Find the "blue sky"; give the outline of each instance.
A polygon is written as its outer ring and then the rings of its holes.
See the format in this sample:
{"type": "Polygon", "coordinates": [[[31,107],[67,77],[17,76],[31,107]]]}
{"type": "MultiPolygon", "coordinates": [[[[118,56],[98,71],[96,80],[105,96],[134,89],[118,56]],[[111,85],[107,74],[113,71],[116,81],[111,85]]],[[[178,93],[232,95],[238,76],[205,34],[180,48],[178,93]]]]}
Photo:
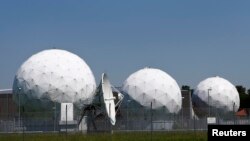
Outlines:
{"type": "Polygon", "coordinates": [[[179,85],[189,85],[194,87],[205,78],[218,75],[227,79],[236,85],[243,85],[250,89],[250,67],[249,63],[250,57],[250,1],[210,0],[211,1],[191,0],[131,0],[121,1],[115,0],[111,1],[105,0],[79,0],[75,1],[61,0],[42,0],[38,1],[30,0],[21,1],[5,0],[7,1],[0,0],[0,88],[11,88],[14,76],[17,70],[24,61],[33,54],[45,49],[53,48],[54,47],[67,50],[76,54],[83,58],[89,65],[94,73],[97,83],[99,83],[102,72],[107,72],[112,83],[119,87],[125,79],[132,73],[146,66],[162,69],[175,78],[179,85]]]}

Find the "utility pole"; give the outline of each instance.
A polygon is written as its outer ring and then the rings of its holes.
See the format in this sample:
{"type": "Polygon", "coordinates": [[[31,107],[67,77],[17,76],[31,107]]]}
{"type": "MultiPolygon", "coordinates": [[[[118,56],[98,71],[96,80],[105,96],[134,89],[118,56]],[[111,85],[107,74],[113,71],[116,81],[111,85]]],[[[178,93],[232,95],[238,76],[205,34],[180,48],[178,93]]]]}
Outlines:
{"type": "Polygon", "coordinates": [[[210,117],[210,92],[212,89],[213,88],[209,88],[208,91],[208,108],[209,112],[208,116],[210,117]]]}

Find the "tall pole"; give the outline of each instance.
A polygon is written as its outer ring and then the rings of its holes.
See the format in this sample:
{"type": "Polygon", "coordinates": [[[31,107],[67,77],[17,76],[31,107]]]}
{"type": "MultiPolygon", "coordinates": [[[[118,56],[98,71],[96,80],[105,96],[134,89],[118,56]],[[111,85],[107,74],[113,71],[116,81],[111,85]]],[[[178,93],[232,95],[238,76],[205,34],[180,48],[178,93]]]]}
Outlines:
{"type": "Polygon", "coordinates": [[[191,99],[192,99],[191,95],[192,91],[190,90],[188,90],[188,94],[189,108],[189,115],[190,119],[193,118],[192,113],[193,106],[192,103],[191,99]]]}
{"type": "Polygon", "coordinates": [[[209,92],[213,89],[209,88],[208,91],[208,106],[209,110],[208,108],[209,112],[208,116],[210,117],[210,93],[209,92]]]}
{"type": "Polygon", "coordinates": [[[126,117],[127,121],[127,132],[128,130],[128,100],[127,103],[127,119],[126,117]]]}
{"type": "MultiPolygon", "coordinates": [[[[108,115],[112,116],[111,115],[111,103],[109,103],[109,111],[108,115]]],[[[110,133],[112,134],[112,124],[110,124],[110,130],[111,132],[110,133]]]]}
{"type": "Polygon", "coordinates": [[[66,105],[66,136],[67,134],[67,103],[66,105]]]}
{"type": "Polygon", "coordinates": [[[194,125],[194,133],[196,129],[195,120],[196,120],[194,115],[193,119],[194,125]]]}
{"type": "MultiPolygon", "coordinates": [[[[22,124],[22,137],[23,141],[24,141],[24,124],[22,124]]],[[[24,107],[22,105],[22,113],[24,113],[24,107]]]]}
{"type": "MultiPolygon", "coordinates": [[[[110,124],[110,140],[112,141],[112,135],[113,133],[112,128],[112,124],[110,124]]],[[[111,115],[111,103],[109,103],[109,115],[111,115]]]]}
{"type": "Polygon", "coordinates": [[[235,113],[234,108],[235,110],[235,101],[233,104],[233,112],[234,124],[235,126],[235,113]]]}
{"type": "Polygon", "coordinates": [[[54,131],[55,133],[56,123],[56,101],[54,104],[54,131]]]}
{"type": "Polygon", "coordinates": [[[129,124],[128,117],[129,111],[128,113],[129,109],[128,107],[130,100],[127,100],[127,132],[129,130],[128,125],[129,125],[128,122],[129,124]]]}
{"type": "Polygon", "coordinates": [[[19,86],[18,90],[19,90],[18,96],[18,100],[19,106],[18,105],[19,109],[19,131],[21,127],[21,121],[20,108],[20,100],[21,88],[19,86]]]}
{"type": "Polygon", "coordinates": [[[7,94],[7,118],[9,121],[9,94],[7,94]]]}
{"type": "MultiPolygon", "coordinates": [[[[110,125],[110,140],[112,141],[112,124],[108,124],[110,125]]],[[[111,103],[109,103],[109,114],[111,117],[111,103]]]]}
{"type": "MultiPolygon", "coordinates": [[[[183,113],[184,107],[182,107],[182,127],[183,129],[184,122],[183,113]]],[[[182,104],[184,100],[184,97],[182,97],[182,104]]]]}
{"type": "Polygon", "coordinates": [[[153,131],[152,118],[153,115],[152,110],[152,100],[151,103],[151,141],[152,141],[152,129],[153,131]]]}

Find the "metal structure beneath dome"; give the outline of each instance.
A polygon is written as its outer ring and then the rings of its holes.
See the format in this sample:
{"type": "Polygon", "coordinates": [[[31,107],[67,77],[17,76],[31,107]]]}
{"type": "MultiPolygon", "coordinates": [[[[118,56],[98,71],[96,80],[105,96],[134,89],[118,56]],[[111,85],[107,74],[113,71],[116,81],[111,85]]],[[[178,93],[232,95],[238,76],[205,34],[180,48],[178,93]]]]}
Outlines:
{"type": "Polygon", "coordinates": [[[80,120],[78,121],[78,125],[86,124],[88,123],[82,123],[87,121],[83,118],[86,118],[86,116],[90,116],[91,118],[91,122],[95,130],[98,128],[95,123],[95,117],[97,117],[100,115],[104,115],[104,119],[107,118],[113,126],[116,122],[116,114],[121,104],[124,97],[120,92],[111,85],[107,76],[108,75],[104,73],[103,72],[101,81],[96,91],[96,94],[94,100],[92,104],[90,104],[83,109],[82,112],[80,120]]]}

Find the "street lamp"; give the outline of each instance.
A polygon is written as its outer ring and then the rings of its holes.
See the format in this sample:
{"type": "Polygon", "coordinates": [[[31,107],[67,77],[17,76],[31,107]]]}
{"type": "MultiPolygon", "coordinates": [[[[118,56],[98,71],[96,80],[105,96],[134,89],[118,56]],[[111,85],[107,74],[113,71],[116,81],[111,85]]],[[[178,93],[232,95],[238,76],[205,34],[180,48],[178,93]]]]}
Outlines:
{"type": "Polygon", "coordinates": [[[209,110],[208,108],[209,112],[208,116],[210,117],[210,100],[209,102],[210,97],[210,93],[209,93],[212,89],[213,88],[209,88],[208,91],[208,106],[209,110]]]}

